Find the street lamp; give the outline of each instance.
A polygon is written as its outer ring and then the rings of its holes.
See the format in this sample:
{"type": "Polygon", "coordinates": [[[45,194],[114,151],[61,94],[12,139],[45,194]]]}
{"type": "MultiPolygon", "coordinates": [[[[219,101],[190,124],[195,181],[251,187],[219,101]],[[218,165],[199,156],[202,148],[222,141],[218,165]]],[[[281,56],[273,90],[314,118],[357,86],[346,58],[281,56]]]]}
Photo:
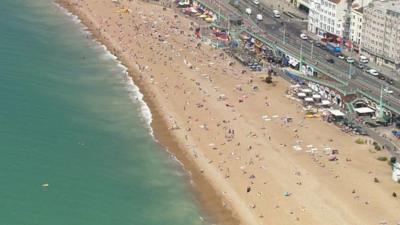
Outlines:
{"type": "Polygon", "coordinates": [[[352,71],[352,65],[353,64],[349,63],[348,77],[349,81],[351,79],[352,71]]]}
{"type": "Polygon", "coordinates": [[[283,44],[285,44],[286,32],[286,25],[283,21],[282,23],[283,25],[283,44]]]}
{"type": "Polygon", "coordinates": [[[311,59],[313,59],[313,50],[314,46],[313,48],[314,44],[314,43],[312,40],[311,45],[311,59]]]}
{"type": "Polygon", "coordinates": [[[302,54],[303,48],[302,41],[300,41],[300,65],[299,70],[301,70],[302,66],[302,54]]]}

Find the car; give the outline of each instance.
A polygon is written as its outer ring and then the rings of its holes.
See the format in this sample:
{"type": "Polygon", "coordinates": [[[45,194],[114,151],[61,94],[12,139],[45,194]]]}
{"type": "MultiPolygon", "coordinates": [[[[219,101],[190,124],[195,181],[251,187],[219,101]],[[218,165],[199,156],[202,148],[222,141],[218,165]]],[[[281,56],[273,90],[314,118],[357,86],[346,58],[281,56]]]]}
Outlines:
{"type": "Polygon", "coordinates": [[[361,63],[356,63],[355,66],[360,69],[361,69],[361,70],[365,68],[365,66],[361,63]]]}
{"type": "Polygon", "coordinates": [[[359,60],[361,63],[367,64],[369,61],[369,59],[365,56],[364,55],[360,55],[359,60]]]}
{"type": "Polygon", "coordinates": [[[246,8],[245,10],[246,14],[251,15],[252,11],[251,8],[246,8]]]}
{"type": "Polygon", "coordinates": [[[386,79],[386,81],[389,85],[393,85],[394,84],[394,80],[392,79],[386,79]]]}
{"type": "Polygon", "coordinates": [[[378,78],[381,80],[386,80],[386,77],[384,75],[380,74],[379,73],[378,78]]]}
{"type": "Polygon", "coordinates": [[[302,34],[301,32],[300,37],[302,40],[307,40],[308,39],[307,34],[306,36],[303,32],[302,34]]]}
{"type": "Polygon", "coordinates": [[[273,10],[273,16],[276,18],[280,18],[280,12],[277,10],[273,10]]]}
{"type": "Polygon", "coordinates": [[[346,58],[342,55],[340,54],[336,56],[340,59],[344,59],[346,58]]]}
{"type": "Polygon", "coordinates": [[[258,21],[262,21],[263,19],[263,18],[262,14],[258,14],[257,13],[256,18],[258,21]]]}
{"type": "Polygon", "coordinates": [[[380,74],[374,69],[370,69],[366,71],[368,72],[368,73],[374,76],[378,76],[380,74]]]}
{"type": "Polygon", "coordinates": [[[346,60],[349,64],[351,64],[355,62],[355,60],[351,57],[347,57],[346,60]]]}
{"type": "Polygon", "coordinates": [[[327,58],[326,61],[330,63],[334,63],[334,59],[332,58],[327,58]]]}
{"type": "Polygon", "coordinates": [[[253,2],[255,5],[259,5],[260,4],[259,0],[253,0],[253,2]]]}
{"type": "Polygon", "coordinates": [[[383,89],[384,92],[388,94],[393,94],[394,93],[393,90],[391,90],[387,87],[383,89]]]}

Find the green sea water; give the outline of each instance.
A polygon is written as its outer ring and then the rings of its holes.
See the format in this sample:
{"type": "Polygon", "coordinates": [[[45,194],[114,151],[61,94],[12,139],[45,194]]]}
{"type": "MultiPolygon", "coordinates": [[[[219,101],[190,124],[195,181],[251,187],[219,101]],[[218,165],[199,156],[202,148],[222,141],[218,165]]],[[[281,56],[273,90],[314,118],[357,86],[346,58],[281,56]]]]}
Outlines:
{"type": "Polygon", "coordinates": [[[155,142],[150,134],[146,109],[118,62],[99,44],[92,40],[81,25],[55,5],[51,0],[0,0],[0,13],[0,225],[175,225],[193,225],[202,224],[202,213],[191,193],[187,175],[175,160],[155,142]]]}

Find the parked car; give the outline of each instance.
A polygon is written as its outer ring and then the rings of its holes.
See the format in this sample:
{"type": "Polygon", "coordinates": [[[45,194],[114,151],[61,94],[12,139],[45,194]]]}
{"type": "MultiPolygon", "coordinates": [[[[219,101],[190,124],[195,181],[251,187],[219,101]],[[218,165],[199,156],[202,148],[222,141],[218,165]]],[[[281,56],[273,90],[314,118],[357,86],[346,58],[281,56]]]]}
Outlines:
{"type": "Polygon", "coordinates": [[[361,63],[356,63],[355,66],[360,69],[361,69],[361,70],[365,68],[365,66],[361,63]]]}
{"type": "Polygon", "coordinates": [[[334,59],[332,58],[327,58],[326,61],[330,63],[334,63],[334,59]]]}
{"type": "Polygon", "coordinates": [[[252,11],[251,8],[246,8],[245,10],[246,14],[251,15],[252,11]]]}
{"type": "Polygon", "coordinates": [[[351,57],[347,57],[346,59],[347,63],[351,64],[355,62],[355,60],[351,57]]]}
{"type": "Polygon", "coordinates": [[[395,84],[394,83],[394,80],[392,79],[386,79],[386,82],[391,85],[395,84]]]}
{"type": "Polygon", "coordinates": [[[388,94],[393,94],[394,93],[393,90],[391,90],[387,87],[383,89],[384,92],[388,94]]]}
{"type": "Polygon", "coordinates": [[[360,60],[359,59],[360,62],[365,64],[369,62],[369,60],[366,56],[362,55],[361,54],[359,58],[360,60]]]}
{"type": "Polygon", "coordinates": [[[300,37],[302,40],[307,40],[308,39],[307,34],[306,36],[303,32],[302,34],[301,32],[300,37]]]}
{"type": "Polygon", "coordinates": [[[263,18],[262,14],[258,14],[257,13],[256,18],[258,21],[262,21],[263,19],[263,18]]]}
{"type": "Polygon", "coordinates": [[[253,2],[255,5],[259,5],[260,4],[259,0],[253,0],[253,2]]]}
{"type": "Polygon", "coordinates": [[[368,69],[367,72],[368,73],[374,76],[378,76],[380,74],[374,69],[368,69]]]}
{"type": "Polygon", "coordinates": [[[280,12],[277,10],[273,10],[273,14],[275,18],[280,18],[280,12]]]}
{"type": "Polygon", "coordinates": [[[381,80],[386,80],[386,77],[384,75],[380,74],[379,73],[378,78],[381,80]]]}

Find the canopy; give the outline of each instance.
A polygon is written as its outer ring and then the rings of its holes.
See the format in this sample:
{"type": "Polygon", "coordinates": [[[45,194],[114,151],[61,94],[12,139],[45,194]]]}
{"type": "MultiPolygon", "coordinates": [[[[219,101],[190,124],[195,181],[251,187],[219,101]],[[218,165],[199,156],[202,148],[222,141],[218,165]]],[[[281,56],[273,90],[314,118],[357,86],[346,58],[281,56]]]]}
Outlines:
{"type": "Polygon", "coordinates": [[[332,103],[328,100],[322,100],[321,104],[324,105],[329,105],[332,103]]]}
{"type": "Polygon", "coordinates": [[[313,98],[308,97],[308,98],[303,99],[307,102],[313,102],[313,98]]]}
{"type": "Polygon", "coordinates": [[[368,107],[360,107],[362,108],[357,108],[353,109],[356,110],[354,111],[360,114],[370,113],[374,113],[375,111],[372,109],[368,107]]]}
{"type": "Polygon", "coordinates": [[[320,99],[322,97],[318,94],[315,94],[311,97],[315,99],[320,99]]]}
{"type": "Polygon", "coordinates": [[[302,89],[302,92],[307,93],[311,93],[313,91],[310,89],[302,89]]]}
{"type": "Polygon", "coordinates": [[[296,95],[299,97],[305,97],[306,95],[307,94],[301,92],[296,95]]]}
{"type": "Polygon", "coordinates": [[[329,110],[332,115],[338,117],[342,117],[346,115],[339,110],[332,109],[330,110],[329,110]]]}

